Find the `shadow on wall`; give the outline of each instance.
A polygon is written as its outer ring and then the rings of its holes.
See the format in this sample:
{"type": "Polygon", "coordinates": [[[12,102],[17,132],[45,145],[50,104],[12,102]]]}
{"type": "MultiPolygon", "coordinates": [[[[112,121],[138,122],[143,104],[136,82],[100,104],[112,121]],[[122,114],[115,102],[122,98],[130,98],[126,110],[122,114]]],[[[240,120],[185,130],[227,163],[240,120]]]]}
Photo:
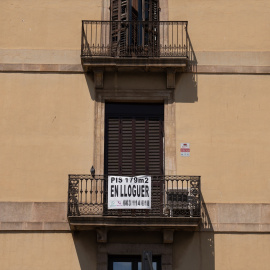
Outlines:
{"type": "Polygon", "coordinates": [[[188,270],[215,270],[215,265],[214,242],[214,233],[210,218],[202,197],[202,222],[200,227],[200,231],[196,232],[176,232],[174,238],[174,252],[173,257],[174,265],[174,269],[177,270],[183,269],[188,270]]]}
{"type": "Polygon", "coordinates": [[[95,93],[94,78],[93,72],[89,73],[86,73],[84,74],[85,78],[88,88],[90,96],[92,100],[95,100],[95,93]]]}
{"type": "Polygon", "coordinates": [[[195,73],[181,73],[176,76],[175,98],[175,103],[194,103],[198,101],[198,83],[197,74],[195,73]]]}
{"type": "Polygon", "coordinates": [[[187,73],[179,73],[176,75],[175,90],[175,102],[182,103],[194,103],[198,101],[198,85],[197,66],[198,62],[189,36],[188,34],[187,39],[188,57],[189,61],[188,62],[187,73]]]}
{"type": "MultiPolygon", "coordinates": [[[[187,73],[177,73],[175,80],[176,80],[175,85],[175,102],[180,103],[194,103],[198,101],[198,81],[197,74],[189,72],[187,73]]],[[[151,80],[147,80],[147,73],[143,73],[145,74],[141,74],[140,78],[144,83],[141,85],[146,89],[154,86],[144,85],[146,81],[154,82],[162,87],[155,86],[157,90],[158,88],[163,89],[166,87],[160,81],[165,81],[163,77],[164,74],[159,75],[153,74],[158,77],[151,77],[151,80]],[[144,80],[141,79],[144,78],[144,80]]],[[[95,100],[95,92],[94,79],[93,73],[85,73],[85,80],[87,84],[90,96],[92,100],[95,100]]],[[[137,77],[134,78],[129,76],[129,82],[125,85],[121,85],[118,87],[125,89],[131,88],[135,88],[139,89],[137,77]],[[132,87],[129,87],[131,83],[132,87]]],[[[104,80],[105,84],[109,80],[104,80]]],[[[112,88],[114,87],[116,86],[112,86],[112,88]]]]}
{"type": "Polygon", "coordinates": [[[81,270],[96,270],[97,265],[96,260],[97,245],[96,238],[96,232],[94,231],[74,231],[72,235],[77,255],[81,270]]]}

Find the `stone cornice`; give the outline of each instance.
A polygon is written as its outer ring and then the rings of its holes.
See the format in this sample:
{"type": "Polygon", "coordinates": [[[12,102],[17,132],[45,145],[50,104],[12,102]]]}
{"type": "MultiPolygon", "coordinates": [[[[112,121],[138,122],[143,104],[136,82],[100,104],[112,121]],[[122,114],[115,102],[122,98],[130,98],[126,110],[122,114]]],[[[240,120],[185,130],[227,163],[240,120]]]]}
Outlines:
{"type": "MultiPolygon", "coordinates": [[[[26,73],[24,72],[49,73],[84,73],[82,65],[78,64],[29,64],[17,63],[19,64],[11,63],[0,63],[0,72],[11,72],[9,73],[21,72],[26,73]]],[[[204,74],[241,74],[266,75],[270,74],[270,66],[242,66],[220,65],[198,65],[194,68],[193,73],[204,74]]]]}
{"type": "MultiPolygon", "coordinates": [[[[270,233],[270,203],[208,203],[202,205],[202,220],[198,230],[204,232],[210,232],[225,233],[229,232],[242,233],[270,233]]],[[[67,204],[63,202],[0,202],[0,231],[56,231],[63,232],[70,231],[70,227],[67,218],[67,204]]],[[[97,216],[97,220],[98,222],[102,216],[97,216]]],[[[97,221],[96,225],[100,225],[97,221]]],[[[140,226],[139,223],[135,226],[140,226]]]]}

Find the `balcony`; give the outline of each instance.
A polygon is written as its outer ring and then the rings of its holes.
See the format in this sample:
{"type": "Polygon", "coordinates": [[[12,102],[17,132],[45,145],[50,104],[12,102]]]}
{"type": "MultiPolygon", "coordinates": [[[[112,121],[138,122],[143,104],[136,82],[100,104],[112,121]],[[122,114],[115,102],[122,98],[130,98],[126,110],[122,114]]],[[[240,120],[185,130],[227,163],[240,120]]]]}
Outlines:
{"type": "Polygon", "coordinates": [[[188,69],[189,63],[192,59],[194,55],[188,33],[188,21],[160,21],[156,22],[146,21],[89,21],[83,20],[82,25],[81,56],[82,63],[85,70],[94,69],[100,67],[108,69],[123,67],[161,70],[159,69],[173,68],[177,71],[184,71],[188,69]]]}
{"type": "MultiPolygon", "coordinates": [[[[133,209],[109,209],[108,201],[110,189],[108,187],[108,177],[103,175],[102,176],[82,175],[69,175],[68,204],[68,219],[72,230],[77,230],[94,229],[99,227],[116,228],[139,228],[164,229],[189,229],[193,230],[197,228],[200,221],[201,213],[200,176],[152,176],[149,184],[150,202],[151,207],[148,209],[137,209],[142,208],[144,203],[146,207],[146,202],[143,197],[142,200],[136,200],[136,206],[132,198],[126,201],[126,206],[133,209]]],[[[122,193],[128,192],[121,189],[122,193]]]]}

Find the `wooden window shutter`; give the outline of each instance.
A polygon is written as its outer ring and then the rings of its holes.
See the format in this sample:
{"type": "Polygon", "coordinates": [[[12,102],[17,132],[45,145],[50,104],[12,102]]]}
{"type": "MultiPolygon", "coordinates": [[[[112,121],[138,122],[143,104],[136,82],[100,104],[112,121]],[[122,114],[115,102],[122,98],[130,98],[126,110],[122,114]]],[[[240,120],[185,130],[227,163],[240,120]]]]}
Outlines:
{"type": "Polygon", "coordinates": [[[149,19],[151,22],[151,24],[149,26],[149,34],[150,32],[149,39],[149,44],[153,56],[159,56],[159,22],[159,1],[157,0],[148,0],[150,1],[149,10],[149,19]]]}
{"type": "Polygon", "coordinates": [[[150,0],[150,4],[149,13],[150,21],[153,21],[158,22],[159,20],[159,1],[157,0],[150,0]]]}
{"type": "Polygon", "coordinates": [[[128,21],[129,19],[129,0],[111,0],[110,11],[111,9],[111,22],[112,20],[111,27],[111,52],[112,56],[120,55],[124,55],[125,53],[125,49],[128,41],[127,39],[128,33],[128,29],[125,25],[120,23],[120,21],[128,21]]]}
{"type": "Polygon", "coordinates": [[[110,5],[111,13],[111,56],[129,56],[134,53],[139,49],[138,46],[143,46],[146,51],[148,56],[159,56],[159,0],[111,0],[111,7],[110,5]],[[142,20],[150,23],[143,24],[139,24],[136,22],[142,20]],[[125,21],[132,21],[132,23],[120,23],[125,21]]]}
{"type": "Polygon", "coordinates": [[[158,108],[156,115],[154,109],[156,106],[152,104],[125,104],[121,111],[117,112],[116,106],[121,107],[121,104],[106,104],[109,109],[106,109],[105,122],[105,173],[109,175],[119,175],[130,176],[147,174],[148,175],[163,175],[163,112],[160,113],[163,109],[163,104],[158,104],[162,109],[158,108]],[[148,106],[150,115],[147,115],[147,112],[140,111],[141,105],[145,110],[148,106]]]}

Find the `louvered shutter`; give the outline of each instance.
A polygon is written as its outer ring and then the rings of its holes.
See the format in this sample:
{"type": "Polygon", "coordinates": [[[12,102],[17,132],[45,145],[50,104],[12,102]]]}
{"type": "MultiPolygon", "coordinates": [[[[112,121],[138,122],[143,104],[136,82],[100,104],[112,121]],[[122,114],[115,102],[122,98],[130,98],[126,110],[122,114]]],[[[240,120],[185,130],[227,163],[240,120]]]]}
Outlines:
{"type": "MultiPolygon", "coordinates": [[[[146,175],[163,175],[163,116],[160,112],[156,113],[159,115],[154,115],[155,105],[151,104],[147,105],[133,104],[129,105],[125,104],[127,111],[121,111],[117,116],[117,111],[106,113],[106,123],[105,130],[106,134],[105,143],[105,172],[109,175],[121,175],[130,176],[147,174],[146,175]],[[145,108],[149,107],[150,116],[146,115],[139,111],[141,106],[145,108]]],[[[121,106],[121,104],[110,104],[110,110],[117,110],[117,106],[121,106]]]]}
{"type": "Polygon", "coordinates": [[[158,22],[159,20],[159,1],[157,0],[150,0],[150,4],[149,13],[150,21],[158,22]]]}
{"type": "Polygon", "coordinates": [[[112,117],[108,117],[106,121],[107,143],[106,151],[107,153],[107,163],[105,167],[107,168],[107,174],[112,175],[123,175],[127,176],[138,175],[163,175],[163,120],[159,118],[135,118],[137,117],[130,118],[122,117],[118,118],[112,117]]]}
{"type": "Polygon", "coordinates": [[[123,0],[111,0],[111,56],[130,56],[137,52],[142,53],[143,47],[147,56],[159,56],[159,0],[143,0],[139,1],[123,0]],[[136,22],[141,20],[149,22],[141,25],[136,22]],[[121,23],[126,21],[134,21],[131,24],[121,23]]]}
{"type": "Polygon", "coordinates": [[[150,1],[149,10],[149,19],[151,22],[149,26],[149,43],[150,49],[152,56],[159,56],[159,12],[159,1],[157,0],[148,0],[150,1]]]}
{"type": "MultiPolygon", "coordinates": [[[[147,175],[163,175],[163,118],[164,120],[163,104],[140,104],[118,103],[107,103],[105,107],[105,174],[110,175],[126,176],[147,175]]],[[[136,210],[136,215],[145,215],[145,211],[150,215],[158,215],[162,214],[161,201],[162,203],[162,183],[157,181],[152,181],[151,204],[151,210],[140,210],[136,210]]],[[[115,210],[108,210],[105,206],[104,211],[104,215],[115,215],[120,214],[115,210]]],[[[121,210],[121,215],[131,215],[133,210],[121,210]]],[[[106,193],[104,199],[106,202],[106,193]]],[[[106,191],[106,183],[105,188],[106,191]]]]}
{"type": "Polygon", "coordinates": [[[119,56],[124,56],[126,52],[126,47],[128,40],[127,41],[128,32],[128,28],[126,24],[120,23],[120,21],[127,21],[129,20],[128,16],[129,10],[129,0],[111,0],[111,7],[110,5],[111,13],[111,22],[112,20],[111,27],[111,52],[112,56],[121,55],[119,56]]]}

